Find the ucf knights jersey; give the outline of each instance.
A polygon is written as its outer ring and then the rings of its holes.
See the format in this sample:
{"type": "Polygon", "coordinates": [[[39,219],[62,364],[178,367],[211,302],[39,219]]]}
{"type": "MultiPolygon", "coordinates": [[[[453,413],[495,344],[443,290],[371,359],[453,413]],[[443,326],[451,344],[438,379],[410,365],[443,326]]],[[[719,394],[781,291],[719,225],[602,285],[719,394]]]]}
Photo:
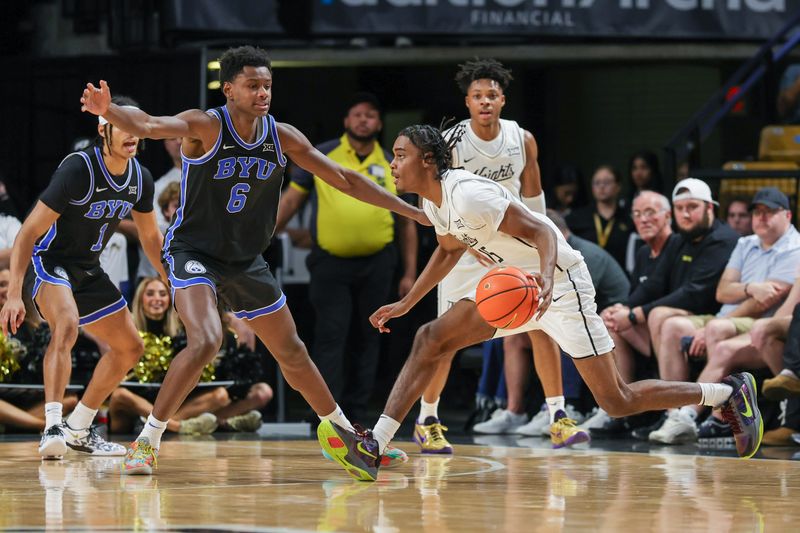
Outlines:
{"type": "Polygon", "coordinates": [[[195,251],[225,263],[251,261],[265,250],[274,231],[286,159],[282,154],[274,118],[269,115],[260,118],[254,143],[245,142],[236,132],[226,107],[222,106],[207,111],[221,122],[221,130],[215,145],[203,156],[193,159],[182,154],[181,202],[165,240],[165,251],[173,253],[179,251],[195,251]]]}
{"type": "MultiPolygon", "coordinates": [[[[526,163],[523,130],[515,121],[500,119],[500,133],[498,137],[490,141],[485,141],[479,138],[472,130],[469,119],[460,122],[459,126],[465,126],[465,134],[453,150],[453,167],[462,167],[472,173],[492,180],[504,186],[516,196],[520,197],[521,181],[521,176],[526,163]]],[[[453,130],[451,129],[444,133],[446,137],[453,130]]]]}
{"type": "Polygon", "coordinates": [[[33,255],[88,266],[99,264],[99,256],[121,221],[133,210],[144,213],[153,211],[153,180],[149,171],[132,158],[121,176],[113,176],[105,165],[100,148],[94,147],[69,154],[60,164],[45,191],[40,195],[39,200],[59,214],[59,218],[35,244],[33,255]]]}

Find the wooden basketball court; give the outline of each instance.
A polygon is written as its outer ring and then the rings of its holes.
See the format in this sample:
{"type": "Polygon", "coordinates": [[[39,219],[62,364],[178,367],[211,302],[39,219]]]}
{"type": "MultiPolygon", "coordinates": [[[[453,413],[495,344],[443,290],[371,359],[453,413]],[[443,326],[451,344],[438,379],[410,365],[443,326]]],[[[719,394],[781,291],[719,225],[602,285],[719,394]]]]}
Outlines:
{"type": "Polygon", "coordinates": [[[34,442],[1,442],[0,452],[0,528],[34,530],[46,529],[302,531],[550,531],[792,531],[800,521],[800,470],[794,461],[665,454],[663,450],[651,454],[585,450],[459,445],[454,457],[426,457],[418,455],[412,443],[399,444],[411,453],[409,462],[395,469],[381,471],[377,483],[353,482],[339,467],[323,459],[316,441],[216,440],[210,436],[206,440],[165,442],[155,476],[120,476],[120,458],[93,458],[70,453],[61,461],[40,461],[34,442]]]}

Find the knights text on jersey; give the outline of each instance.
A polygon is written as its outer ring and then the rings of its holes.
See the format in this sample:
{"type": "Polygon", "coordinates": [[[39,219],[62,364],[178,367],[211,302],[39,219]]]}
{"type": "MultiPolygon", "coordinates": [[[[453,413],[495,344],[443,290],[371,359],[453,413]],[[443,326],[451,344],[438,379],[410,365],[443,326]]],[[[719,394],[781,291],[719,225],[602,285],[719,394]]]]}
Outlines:
{"type": "MultiPolygon", "coordinates": [[[[485,141],[479,138],[473,131],[470,125],[470,120],[462,121],[459,125],[465,127],[465,133],[454,149],[453,167],[462,167],[472,173],[492,180],[503,185],[519,198],[521,186],[521,176],[526,163],[523,131],[515,121],[500,119],[500,132],[497,138],[490,141],[485,141]]],[[[445,137],[451,131],[447,130],[445,137]]]]}
{"type": "Polygon", "coordinates": [[[181,203],[165,238],[165,252],[170,253],[181,251],[199,252],[220,261],[232,263],[252,260],[266,249],[274,231],[286,159],[281,150],[275,120],[269,115],[260,118],[254,143],[249,143],[240,137],[234,128],[227,108],[223,106],[207,111],[221,122],[220,134],[214,146],[205,155],[193,159],[182,155],[181,203]]]}
{"type": "Polygon", "coordinates": [[[134,158],[128,163],[126,171],[120,176],[113,176],[106,167],[99,147],[93,147],[79,152],[71,153],[62,161],[39,200],[61,216],[36,243],[34,249],[34,256],[68,261],[75,264],[88,265],[99,264],[99,256],[121,221],[133,210],[144,213],[153,211],[153,180],[149,171],[134,158]]]}
{"type": "Polygon", "coordinates": [[[533,212],[526,207],[505,187],[461,169],[454,169],[445,173],[442,178],[442,201],[439,207],[427,199],[423,200],[423,209],[439,235],[451,234],[463,243],[498,264],[516,266],[524,270],[539,271],[539,257],[537,248],[531,243],[504,233],[498,230],[510,203],[514,203],[529,212],[532,216],[552,229],[557,239],[557,268],[563,271],[582,260],[580,253],[570,247],[559,230],[546,216],[533,212]]]}

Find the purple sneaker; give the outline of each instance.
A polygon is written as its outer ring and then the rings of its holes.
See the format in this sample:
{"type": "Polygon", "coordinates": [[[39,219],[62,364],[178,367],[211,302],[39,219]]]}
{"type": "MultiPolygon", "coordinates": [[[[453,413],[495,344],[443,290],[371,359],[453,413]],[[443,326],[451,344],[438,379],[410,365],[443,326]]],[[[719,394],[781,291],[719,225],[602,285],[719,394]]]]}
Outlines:
{"type": "Polygon", "coordinates": [[[381,456],[378,451],[379,445],[372,435],[371,431],[355,426],[356,432],[342,428],[325,419],[320,424],[317,430],[318,440],[324,452],[336,462],[340,464],[351,476],[360,481],[375,481],[381,462],[381,456]]]}
{"type": "Polygon", "coordinates": [[[453,447],[447,440],[444,435],[448,428],[441,424],[440,420],[434,416],[429,416],[421,423],[417,420],[414,427],[413,439],[418,445],[422,454],[453,454],[453,447]]]}
{"type": "Polygon", "coordinates": [[[730,426],[733,432],[738,455],[742,458],[751,458],[759,448],[763,435],[763,420],[757,405],[756,390],[756,381],[750,373],[744,372],[727,376],[721,381],[733,387],[733,392],[731,396],[721,407],[721,412],[724,419],[730,426]]]}
{"type": "Polygon", "coordinates": [[[565,412],[559,409],[554,416],[554,421],[550,428],[550,432],[552,447],[556,449],[590,441],[591,440],[589,434],[586,430],[579,428],[576,424],[575,420],[568,418],[565,412]]]}

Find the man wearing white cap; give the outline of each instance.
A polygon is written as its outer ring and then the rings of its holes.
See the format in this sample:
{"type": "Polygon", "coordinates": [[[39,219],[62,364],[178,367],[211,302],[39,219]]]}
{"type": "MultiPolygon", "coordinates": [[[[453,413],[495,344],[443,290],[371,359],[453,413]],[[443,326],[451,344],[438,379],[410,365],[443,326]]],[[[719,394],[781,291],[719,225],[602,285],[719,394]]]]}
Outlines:
{"type": "MultiPolygon", "coordinates": [[[[738,239],[739,235],[728,226],[715,218],[714,208],[719,204],[713,200],[710,189],[706,183],[694,178],[687,178],[677,183],[672,195],[674,218],[681,238],[671,241],[662,252],[662,258],[652,274],[634,290],[629,299],[629,307],[622,306],[606,318],[606,325],[611,331],[615,344],[626,343],[640,353],[648,357],[654,353],[652,347],[658,348],[661,338],[661,326],[666,319],[677,314],[700,314],[715,313],[720,308],[715,296],[717,284],[738,239]]],[[[629,349],[616,354],[630,353],[629,349]]]]}

